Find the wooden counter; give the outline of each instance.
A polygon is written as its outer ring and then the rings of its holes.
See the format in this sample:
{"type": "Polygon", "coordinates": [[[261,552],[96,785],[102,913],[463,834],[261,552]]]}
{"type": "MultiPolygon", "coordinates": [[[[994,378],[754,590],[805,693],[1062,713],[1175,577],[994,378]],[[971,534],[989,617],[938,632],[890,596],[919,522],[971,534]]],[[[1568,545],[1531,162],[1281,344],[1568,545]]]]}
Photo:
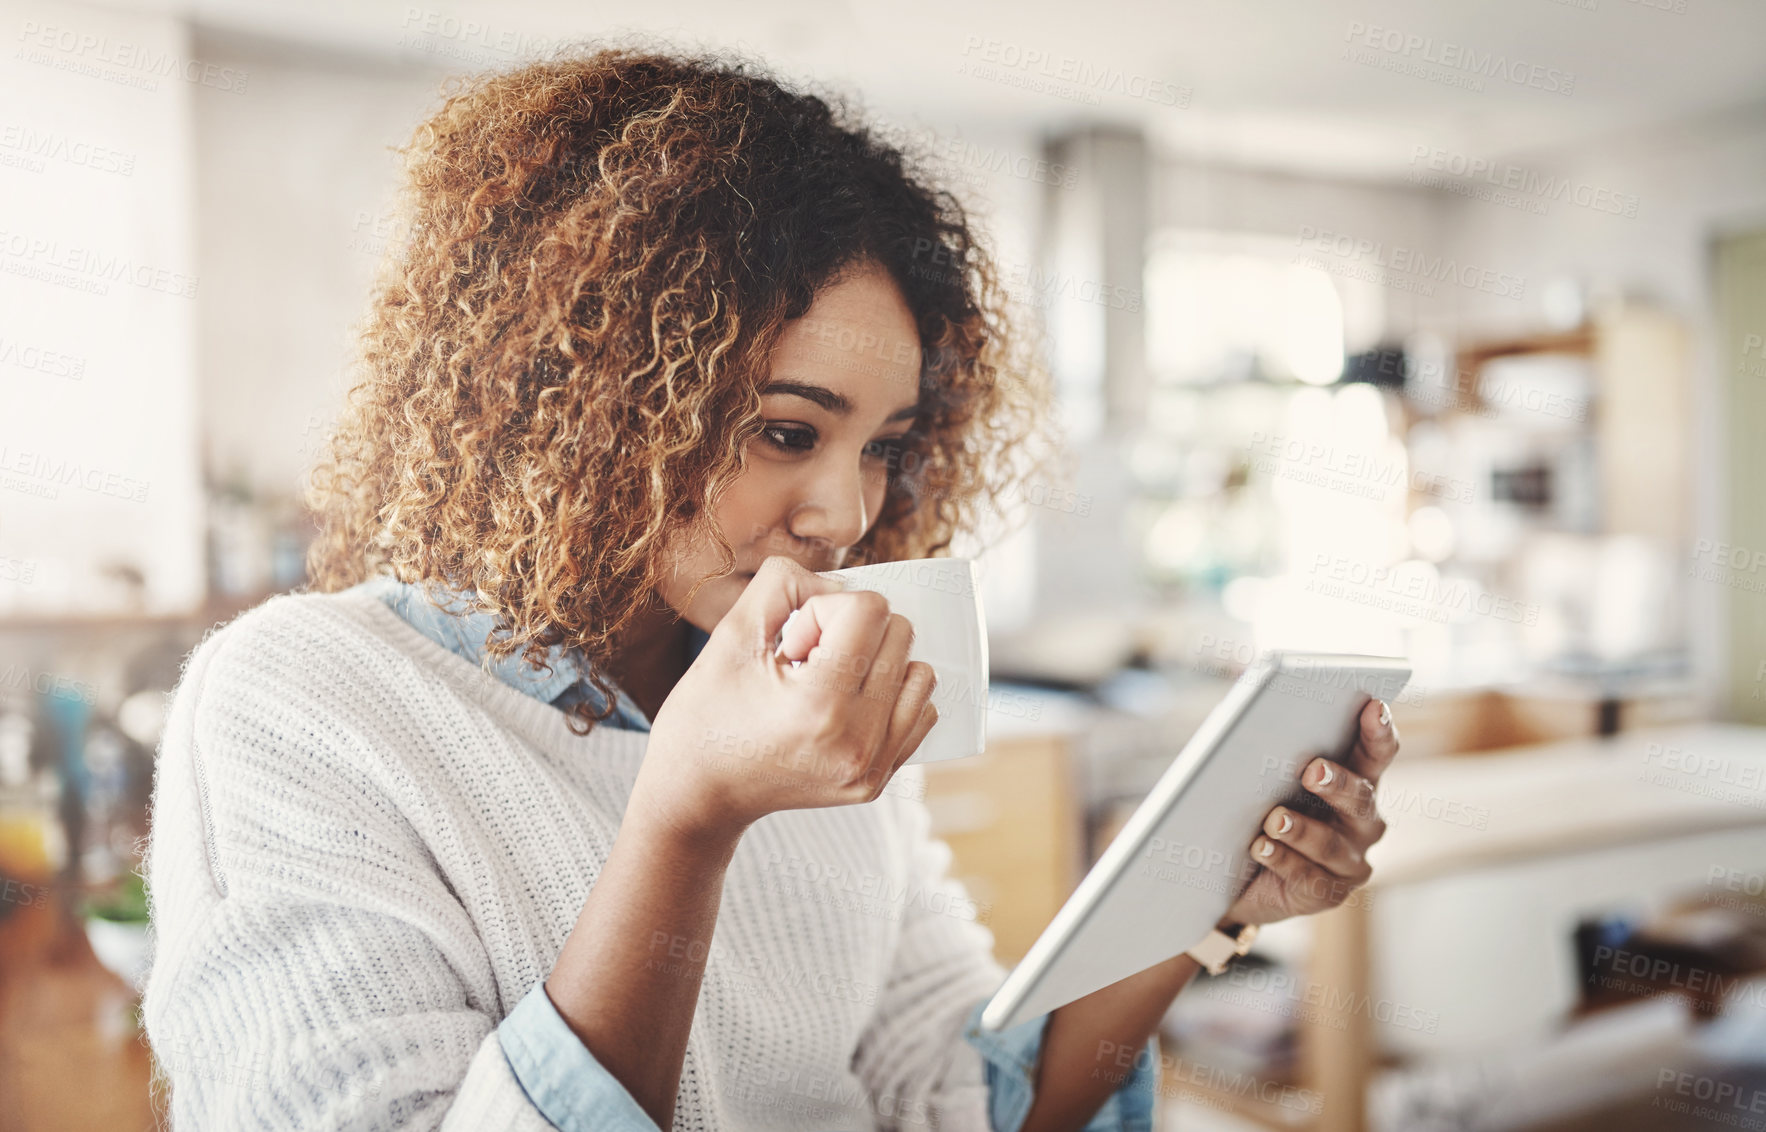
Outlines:
{"type": "Polygon", "coordinates": [[[129,987],[96,961],[79,920],[66,913],[64,902],[53,895],[40,901],[14,905],[0,925],[0,1099],[0,1132],[151,1132],[165,1123],[150,1094],[151,1058],[144,1036],[136,1027],[136,997],[129,987]]]}

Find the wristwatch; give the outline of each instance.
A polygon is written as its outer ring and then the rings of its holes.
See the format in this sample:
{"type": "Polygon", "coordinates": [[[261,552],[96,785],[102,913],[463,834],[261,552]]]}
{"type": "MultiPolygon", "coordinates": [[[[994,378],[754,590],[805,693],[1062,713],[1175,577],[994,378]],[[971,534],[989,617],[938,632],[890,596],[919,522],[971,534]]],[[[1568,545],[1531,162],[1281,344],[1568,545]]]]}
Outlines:
{"type": "MultiPolygon", "coordinates": [[[[1200,943],[1185,951],[1212,975],[1222,975],[1232,958],[1247,954],[1258,931],[1257,924],[1237,925],[1236,934],[1230,934],[1217,926],[1200,943]]],[[[1226,925],[1229,929],[1235,925],[1226,925]]]]}

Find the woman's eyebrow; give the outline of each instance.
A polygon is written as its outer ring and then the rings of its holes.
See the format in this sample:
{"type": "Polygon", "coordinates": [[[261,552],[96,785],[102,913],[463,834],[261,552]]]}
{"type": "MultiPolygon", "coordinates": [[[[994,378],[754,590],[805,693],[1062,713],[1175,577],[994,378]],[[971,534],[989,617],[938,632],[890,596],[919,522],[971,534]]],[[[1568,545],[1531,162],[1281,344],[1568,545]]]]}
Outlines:
{"type": "MultiPolygon", "coordinates": [[[[772,381],[760,390],[762,395],[775,394],[788,394],[807,399],[842,417],[849,416],[854,408],[849,398],[829,388],[807,383],[784,381],[772,381]]],[[[918,402],[899,409],[886,418],[885,423],[911,418],[918,412],[918,402]]]]}

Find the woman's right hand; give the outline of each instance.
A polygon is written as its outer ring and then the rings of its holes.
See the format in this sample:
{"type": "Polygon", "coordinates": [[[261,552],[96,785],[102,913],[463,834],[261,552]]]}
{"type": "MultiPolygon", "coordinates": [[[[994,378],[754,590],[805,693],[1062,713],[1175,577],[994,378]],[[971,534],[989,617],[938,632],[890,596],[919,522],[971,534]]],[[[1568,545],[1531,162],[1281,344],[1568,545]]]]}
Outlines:
{"type": "Polygon", "coordinates": [[[914,630],[907,618],[890,612],[886,599],[873,591],[848,590],[783,556],[770,556],[763,564],[657,712],[631,803],[692,841],[733,844],[747,826],[765,814],[784,809],[826,807],[874,800],[935,724],[938,710],[929,702],[936,678],[928,663],[907,661],[914,630]],[[773,649],[784,630],[780,656],[773,649]]]}

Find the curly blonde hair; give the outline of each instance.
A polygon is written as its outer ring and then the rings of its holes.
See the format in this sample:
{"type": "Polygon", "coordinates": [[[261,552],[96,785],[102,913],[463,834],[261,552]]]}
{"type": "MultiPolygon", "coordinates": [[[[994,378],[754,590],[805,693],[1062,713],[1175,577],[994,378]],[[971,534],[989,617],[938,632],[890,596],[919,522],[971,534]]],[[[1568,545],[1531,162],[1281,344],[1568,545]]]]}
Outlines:
{"type": "Polygon", "coordinates": [[[672,538],[710,535],[733,571],[732,547],[706,518],[744,466],[743,447],[764,425],[759,391],[782,327],[806,313],[818,291],[867,261],[887,269],[916,320],[922,345],[921,406],[875,524],[849,553],[847,565],[947,554],[953,534],[976,532],[1046,461],[1012,469],[1008,455],[1051,440],[1052,390],[1035,353],[1012,328],[1005,289],[960,204],[899,145],[887,144],[839,99],[793,91],[748,62],[609,47],[568,49],[545,61],[449,81],[440,107],[402,148],[401,238],[386,252],[360,334],[357,380],[308,475],[303,495],[319,529],[308,553],[309,591],[334,592],[381,573],[423,585],[433,602],[444,589],[466,591],[475,608],[499,615],[486,653],[501,659],[518,649],[537,667],[550,646],[580,648],[605,706],[573,708],[582,733],[612,713],[614,694],[604,670],[638,611],[656,600],[672,538]]]}

